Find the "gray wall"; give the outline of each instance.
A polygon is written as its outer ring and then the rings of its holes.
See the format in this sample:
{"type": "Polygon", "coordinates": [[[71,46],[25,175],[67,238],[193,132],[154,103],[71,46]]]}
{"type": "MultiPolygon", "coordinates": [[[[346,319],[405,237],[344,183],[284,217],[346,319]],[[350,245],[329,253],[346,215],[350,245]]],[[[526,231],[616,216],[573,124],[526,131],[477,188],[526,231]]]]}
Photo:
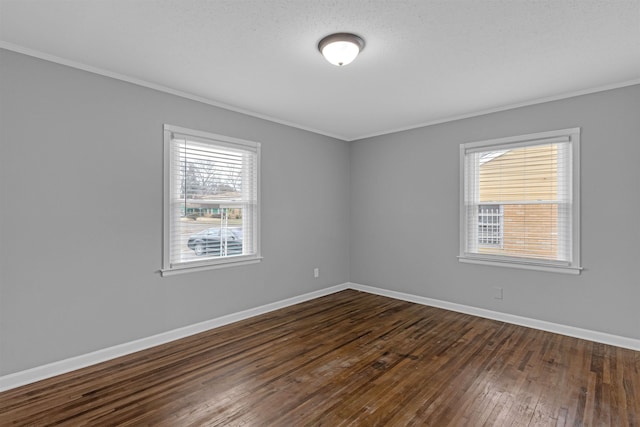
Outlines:
{"type": "Polygon", "coordinates": [[[12,373],[349,281],[498,311],[640,339],[640,279],[635,267],[640,258],[640,166],[640,119],[640,85],[488,115],[350,143],[340,141],[0,49],[0,375],[12,373]],[[571,127],[582,127],[583,275],[575,276],[458,263],[458,151],[459,143],[571,127]],[[166,123],[262,142],[262,248],[265,259],[260,264],[161,278],[162,182],[162,125],[166,123]],[[504,301],[493,300],[493,286],[504,287],[504,301]],[[313,267],[321,267],[320,279],[312,279],[313,267]]]}
{"type": "Polygon", "coordinates": [[[0,50],[0,375],[23,370],[323,288],[348,281],[348,144],[340,141],[202,104],[145,88],[6,51],[0,50]],[[158,273],[161,263],[163,135],[162,124],[167,123],[262,142],[262,247],[264,259],[260,264],[161,278],[158,273]],[[320,278],[313,279],[313,267],[320,267],[320,278]]]}
{"type": "Polygon", "coordinates": [[[355,142],[350,145],[351,211],[350,234],[350,277],[352,282],[568,325],[634,338],[640,338],[640,151],[640,86],[629,87],[516,109],[355,142]],[[457,262],[459,228],[458,209],[459,143],[581,126],[582,170],[582,263],[585,270],[578,276],[465,264],[457,262]],[[494,300],[492,290],[493,286],[504,287],[504,300],[494,300]]]}

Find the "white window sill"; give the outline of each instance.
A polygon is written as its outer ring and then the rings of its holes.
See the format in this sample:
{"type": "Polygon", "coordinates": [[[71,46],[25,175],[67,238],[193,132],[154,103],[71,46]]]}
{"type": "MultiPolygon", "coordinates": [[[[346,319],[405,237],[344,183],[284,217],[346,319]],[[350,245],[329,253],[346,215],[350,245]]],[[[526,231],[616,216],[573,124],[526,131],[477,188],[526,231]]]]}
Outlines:
{"type": "Polygon", "coordinates": [[[582,267],[576,267],[560,265],[546,265],[526,262],[510,261],[501,261],[490,259],[458,256],[459,262],[472,264],[503,267],[522,269],[568,274],[578,275],[582,272],[582,267]]]}
{"type": "Polygon", "coordinates": [[[162,277],[170,276],[188,273],[218,269],[232,267],[241,266],[260,263],[263,258],[261,257],[256,257],[256,258],[233,261],[219,262],[214,264],[191,266],[187,265],[174,267],[169,269],[161,269],[160,272],[162,277]]]}

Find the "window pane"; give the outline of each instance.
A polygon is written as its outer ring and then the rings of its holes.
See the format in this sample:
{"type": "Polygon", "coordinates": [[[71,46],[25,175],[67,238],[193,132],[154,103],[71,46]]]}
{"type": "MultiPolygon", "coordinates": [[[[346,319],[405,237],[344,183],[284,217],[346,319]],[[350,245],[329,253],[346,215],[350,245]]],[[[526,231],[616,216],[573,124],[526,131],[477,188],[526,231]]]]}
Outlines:
{"type": "Polygon", "coordinates": [[[187,208],[186,214],[182,215],[184,211],[184,206],[177,205],[177,209],[181,214],[180,219],[175,225],[175,229],[172,234],[174,245],[174,262],[198,261],[208,257],[222,257],[243,254],[243,231],[242,208],[209,207],[205,208],[192,206],[187,208]]]}
{"type": "Polygon", "coordinates": [[[479,205],[478,210],[478,243],[482,246],[502,246],[503,232],[503,210],[501,205],[479,205]]]}

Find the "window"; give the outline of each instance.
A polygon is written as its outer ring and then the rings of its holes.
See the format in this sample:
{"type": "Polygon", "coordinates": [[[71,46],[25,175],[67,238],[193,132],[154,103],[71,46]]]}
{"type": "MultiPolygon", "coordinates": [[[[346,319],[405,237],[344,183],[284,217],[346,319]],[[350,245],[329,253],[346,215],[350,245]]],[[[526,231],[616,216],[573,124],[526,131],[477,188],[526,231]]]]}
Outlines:
{"type": "Polygon", "coordinates": [[[478,244],[486,246],[502,247],[502,242],[503,236],[502,232],[503,228],[503,209],[502,205],[478,205],[478,244]]]}
{"type": "Polygon", "coordinates": [[[576,128],[493,140],[460,144],[461,185],[460,194],[460,247],[459,260],[465,262],[574,273],[580,273],[579,213],[579,149],[580,129],[576,128]]]}
{"type": "Polygon", "coordinates": [[[260,144],[203,132],[165,125],[164,129],[165,151],[164,204],[163,275],[257,262],[260,258],[259,241],[259,178],[260,144]]]}

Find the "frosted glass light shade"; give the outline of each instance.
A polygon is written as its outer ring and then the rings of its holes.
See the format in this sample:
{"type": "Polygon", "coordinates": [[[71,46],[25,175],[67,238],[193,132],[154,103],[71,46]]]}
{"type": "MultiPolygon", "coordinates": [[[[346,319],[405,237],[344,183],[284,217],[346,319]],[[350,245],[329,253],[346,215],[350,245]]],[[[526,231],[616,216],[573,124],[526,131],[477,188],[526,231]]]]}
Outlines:
{"type": "Polygon", "coordinates": [[[327,36],[318,43],[318,48],[327,61],[336,66],[343,66],[352,62],[364,47],[364,40],[356,35],[348,33],[338,33],[327,36]]]}

